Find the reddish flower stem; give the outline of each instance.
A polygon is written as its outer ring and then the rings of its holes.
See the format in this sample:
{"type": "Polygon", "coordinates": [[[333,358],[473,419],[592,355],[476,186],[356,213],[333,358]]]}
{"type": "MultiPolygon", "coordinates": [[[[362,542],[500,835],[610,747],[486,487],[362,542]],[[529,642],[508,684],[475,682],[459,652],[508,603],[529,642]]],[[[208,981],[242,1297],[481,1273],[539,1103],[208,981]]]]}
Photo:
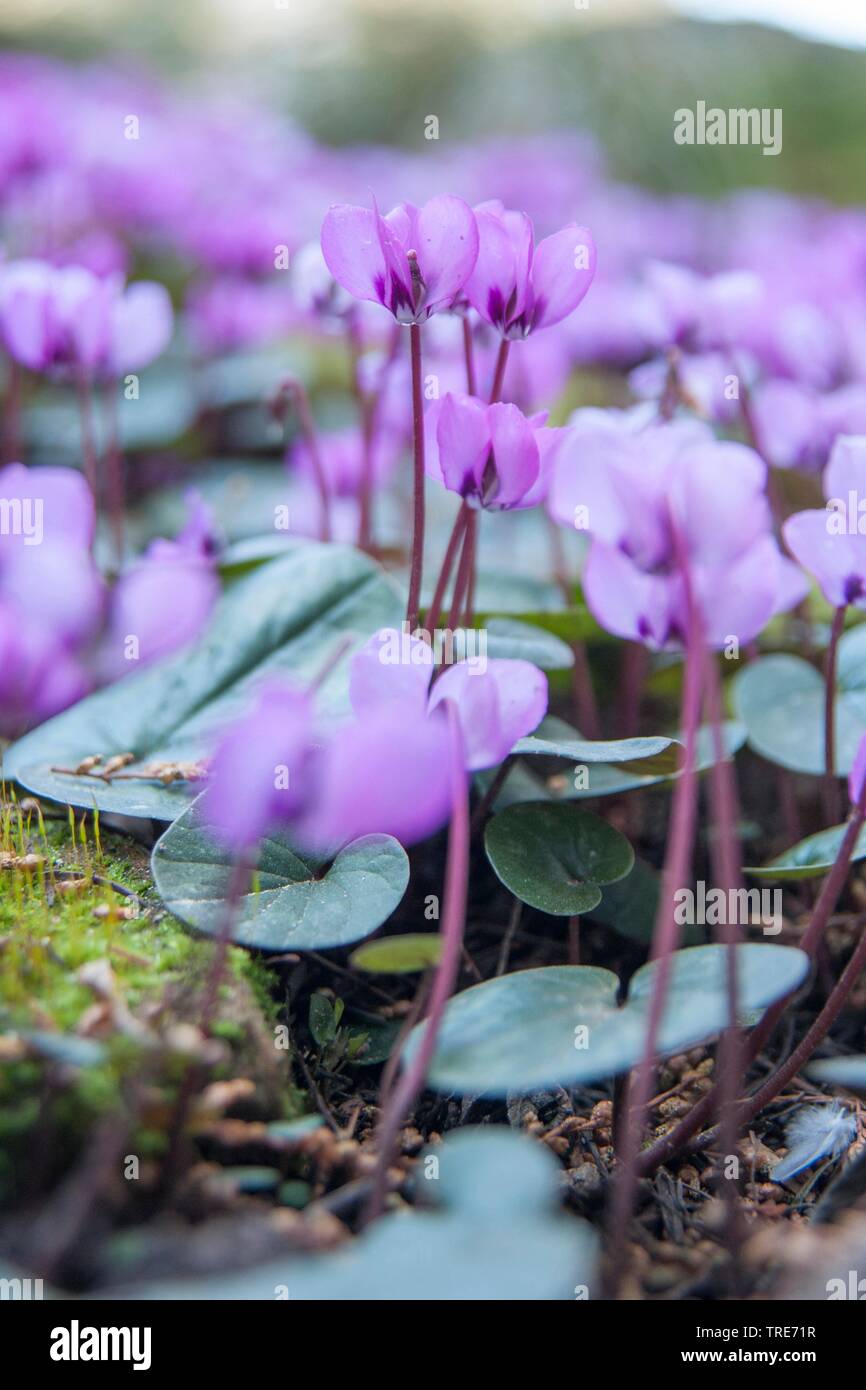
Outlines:
{"type": "Polygon", "coordinates": [[[839,605],[834,612],[830,637],[826,653],[825,668],[824,756],[825,760],[824,795],[826,815],[830,824],[838,822],[840,800],[836,774],[835,708],[836,700],[836,678],[839,642],[844,628],[846,605],[839,605]]]}
{"type": "Polygon", "coordinates": [[[457,712],[450,701],[445,701],[451,736],[451,784],[452,806],[448,840],[443,915],[441,930],[442,950],[431,989],[426,1025],[417,1050],[390,1094],[381,1120],[377,1138],[377,1163],[365,1221],[373,1220],[381,1213],[387,1188],[388,1170],[401,1126],[407,1113],[422,1090],[428,1067],[433,1054],[446,1006],[456,983],[462,950],[469,868],[469,825],[468,784],[457,712]]]}
{"type": "MultiPolygon", "coordinates": [[[[710,793],[713,821],[712,856],[714,884],[722,889],[729,904],[735,901],[734,894],[741,882],[742,868],[738,833],[738,800],[733,762],[728,757],[724,742],[721,684],[715,652],[707,651],[705,676],[707,710],[713,738],[713,762],[710,773],[710,793]]],[[[728,1025],[719,1044],[717,1060],[719,1077],[719,1110],[722,1150],[725,1155],[735,1155],[738,1131],[737,1105],[743,1067],[744,1041],[739,1025],[739,987],[736,949],[741,939],[740,924],[726,911],[718,934],[726,947],[726,983],[728,1007],[728,1025]]],[[[739,1245],[740,1225],[736,1183],[724,1181],[724,1192],[727,1208],[726,1234],[730,1251],[734,1256],[739,1245]]]]}
{"type": "Polygon", "coordinates": [[[355,315],[351,312],[346,319],[346,334],[353,395],[355,399],[359,417],[362,454],[359,493],[358,547],[369,552],[372,542],[373,441],[374,416],[373,402],[363,389],[359,367],[361,347],[355,315]]]}
{"type": "Polygon", "coordinates": [[[99,511],[99,490],[97,454],[94,439],[91,382],[86,373],[82,371],[77,375],[77,388],[81,429],[81,442],[85,476],[91,491],[97,512],[99,511]]]}
{"type": "Polygon", "coordinates": [[[681,564],[687,593],[688,619],[682,713],[685,747],[684,765],[675,786],[659,907],[654,928],[651,958],[657,964],[648,1013],[644,1057],[631,1083],[620,1130],[621,1142],[610,1223],[610,1259],[608,1285],[611,1297],[619,1290],[626,1263],[628,1230],[637,1191],[639,1150],[647,1105],[651,1096],[659,1034],[670,975],[673,954],[678,944],[679,932],[675,909],[675,894],[687,880],[691,860],[697,802],[697,779],[695,755],[703,679],[702,637],[700,619],[688,579],[687,565],[681,564]]]}
{"type": "Polygon", "coordinates": [[[464,314],[462,319],[463,346],[467,388],[467,393],[472,396],[477,396],[477,389],[474,358],[474,350],[471,325],[468,315],[464,314]]]}
{"type": "Polygon", "coordinates": [[[21,365],[13,358],[9,357],[7,361],[8,369],[8,387],[5,403],[2,436],[2,447],[0,447],[0,463],[20,461],[21,445],[21,414],[23,383],[23,373],[21,365]]]}
{"type": "Polygon", "coordinates": [[[413,421],[413,524],[409,590],[406,617],[411,632],[418,627],[422,578],[425,523],[425,453],[422,372],[421,332],[419,324],[413,322],[410,326],[410,339],[413,421]]]}
{"type": "Polygon", "coordinates": [[[502,338],[496,361],[492,385],[489,399],[489,403],[493,404],[499,401],[502,392],[510,347],[510,340],[502,338]]]}
{"type": "MultiPolygon", "coordinates": [[[[821,889],[808,927],[800,943],[800,948],[813,959],[846,880],[855,846],[866,817],[866,782],[863,793],[850,819],[835,861],[821,889]]],[[[682,1150],[709,1118],[719,1103],[720,1095],[717,1083],[675,1127],[640,1155],[639,1174],[646,1177],[682,1150]]],[[[790,996],[786,996],[770,1007],[759,1024],[749,1035],[745,1050],[744,1067],[758,1055],[784,1012],[790,996]]]]}
{"type": "Polygon", "coordinates": [[[330,500],[327,479],[325,474],[318,443],[318,436],[307,393],[301,382],[296,379],[291,379],[284,388],[288,393],[293,403],[301,433],[308,451],[319,496],[321,513],[319,539],[325,543],[331,540],[330,500]]]}
{"type": "Polygon", "coordinates": [[[450,536],[432,600],[427,615],[427,626],[432,631],[438,627],[446,591],[454,564],[469,518],[470,508],[464,500],[459,510],[450,536]]]}
{"type": "Polygon", "coordinates": [[[120,436],[117,395],[119,388],[117,382],[112,381],[105,384],[104,397],[105,416],[107,423],[106,474],[108,511],[112,531],[116,563],[119,568],[122,563],[125,541],[124,527],[125,519],[125,491],[124,462],[120,436]]]}

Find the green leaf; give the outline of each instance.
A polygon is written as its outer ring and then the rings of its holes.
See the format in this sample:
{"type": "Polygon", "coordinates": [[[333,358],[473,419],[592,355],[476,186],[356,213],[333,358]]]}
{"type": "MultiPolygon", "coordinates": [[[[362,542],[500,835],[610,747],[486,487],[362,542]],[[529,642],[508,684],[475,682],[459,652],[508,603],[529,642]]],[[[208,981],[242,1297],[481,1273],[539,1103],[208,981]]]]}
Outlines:
{"type": "MultiPolygon", "coordinates": [[[[627,1004],[618,1007],[619,980],[612,972],[593,966],[564,966],[529,969],[486,981],[459,994],[448,1004],[426,1084],[444,1093],[497,1095],[587,1084],[621,1074],[640,1062],[645,1044],[649,996],[656,964],[643,966],[632,979],[627,1004]]],[[[728,1017],[725,946],[711,945],[680,950],[673,956],[670,983],[659,1039],[659,1056],[691,1047],[723,1029],[728,1017]]],[[[751,942],[737,948],[740,1006],[743,1014],[761,1010],[797,987],[809,971],[809,957],[795,948],[751,942]]],[[[408,1041],[404,1059],[407,1064],[420,1043],[421,1031],[416,1028],[408,1041]]]]}
{"type": "Polygon", "coordinates": [[[584,739],[564,721],[552,716],[544,720],[537,733],[519,740],[512,751],[516,755],[546,756],[565,759],[574,763],[619,764],[627,771],[637,771],[642,775],[668,775],[677,770],[682,756],[682,747],[674,740],[667,737],[643,737],[614,740],[589,741],[584,739]]]}
{"type": "MultiPolygon", "coordinates": [[[[164,362],[141,373],[139,396],[132,401],[121,395],[118,401],[118,422],[122,447],[128,452],[163,447],[172,443],[185,433],[195,421],[197,406],[192,380],[176,360],[170,367],[164,362]]],[[[81,432],[80,409],[75,393],[54,387],[25,412],[25,435],[31,450],[50,455],[55,462],[78,463],[81,456],[81,432]]],[[[107,427],[101,411],[94,411],[93,418],[94,443],[101,453],[108,445],[107,427]]]]}
{"type": "Polygon", "coordinates": [[[352,1241],[333,1252],[282,1258],[254,1268],[185,1279],[135,1284],[135,1299],[274,1300],[276,1289],[286,1289],[292,1301],[573,1301],[577,1285],[596,1293],[597,1239],[588,1223],[562,1210],[559,1164],[544,1146],[501,1125],[457,1129],[420,1159],[415,1171],[416,1204],[410,1210],[387,1214],[352,1241]]]}
{"type": "Polygon", "coordinates": [[[360,646],[378,627],[400,622],[402,607],[397,592],[374,563],[349,547],[296,543],[285,556],[254,571],[225,594],[201,639],[188,649],[87,698],[25,736],[4,755],[3,773],[36,794],[55,801],[137,817],[172,821],[189,805],[202,786],[181,781],[164,787],[159,781],[72,776],[52,769],[76,767],[86,756],[133,752],[137,761],[123,771],[132,774],[143,765],[172,761],[195,762],[208,755],[220,728],[243,710],[257,684],[266,676],[289,676],[302,684],[315,679],[338,650],[344,651],[318,691],[318,708],[325,719],[345,712],[348,706],[347,664],[352,648],[360,646]]]}
{"type": "MultiPolygon", "coordinates": [[[[646,764],[632,758],[626,747],[632,740],[615,741],[613,745],[581,741],[582,760],[567,774],[543,782],[529,767],[519,765],[512,769],[495,803],[496,810],[518,801],[546,799],[555,800],[578,800],[623,794],[629,791],[669,783],[679,775],[678,771],[657,772],[649,769],[674,761],[676,767],[682,755],[681,745],[672,739],[639,740],[643,743],[669,743],[673,753],[650,751],[646,764]],[[612,746],[621,749],[629,762],[595,762],[596,753],[612,746]],[[574,774],[581,773],[579,781],[574,774]]],[[[537,734],[520,742],[524,753],[558,757],[573,753],[572,741],[581,739],[579,734],[563,721],[550,716],[542,724],[537,734]]],[[[714,764],[714,742],[711,728],[703,727],[697,734],[697,770],[702,773],[714,764]]],[[[724,746],[729,757],[746,741],[745,725],[728,720],[723,726],[724,746]]],[[[476,779],[483,793],[496,773],[492,771],[477,774],[476,779]]]]}
{"type": "MultiPolygon", "coordinates": [[[[774,654],[749,664],[733,678],[734,709],[747,728],[750,747],[770,761],[797,772],[820,776],[825,770],[824,741],[825,684],[821,673],[802,658],[787,654],[774,654]]],[[[841,777],[850,771],[866,722],[866,624],[848,631],[839,642],[837,691],[835,713],[837,771],[841,777]]]]}
{"type": "Polygon", "coordinates": [[[601,901],[600,884],[610,883],[629,873],[634,861],[633,849],[623,835],[604,821],[571,803],[530,802],[513,805],[492,818],[485,831],[485,848],[492,867],[505,886],[524,903],[553,915],[576,915],[590,910],[601,901]]]}
{"type": "MultiPolygon", "coordinates": [[[[237,944],[264,950],[321,950],[357,942],[381,926],[397,908],[408,886],[409,866],[405,850],[388,835],[367,835],[343,848],[330,865],[298,851],[284,838],[275,836],[262,841],[254,884],[242,899],[232,937],[237,944]]],[[[232,869],[232,859],[200,822],[197,804],[170,826],[154,847],[151,864],[156,888],[165,905],[177,918],[205,934],[214,935],[222,930],[225,898],[232,869]]]]}
{"type": "Polygon", "coordinates": [[[324,1047],[335,1039],[338,1026],[338,1021],[335,1010],[327,996],[321,993],[314,993],[310,999],[309,1005],[308,1024],[313,1037],[319,1047],[324,1047]]]}
{"type": "Polygon", "coordinates": [[[436,933],[421,933],[381,938],[367,943],[353,952],[350,962],[356,967],[373,972],[393,974],[418,972],[437,964],[441,956],[441,937],[436,933]]]}
{"type": "Polygon", "coordinates": [[[866,1093],[866,1055],[852,1055],[819,1060],[811,1064],[808,1069],[809,1076],[829,1084],[841,1086],[859,1093],[866,1093]]]}
{"type": "MultiPolygon", "coordinates": [[[[804,839],[788,849],[764,866],[744,867],[744,872],[754,877],[778,880],[794,880],[818,877],[829,871],[836,859],[848,827],[846,823],[838,826],[830,827],[804,839]]],[[[851,862],[866,859],[866,826],[857,837],[851,862]]]]}
{"type": "Polygon", "coordinates": [[[492,617],[483,630],[486,635],[486,654],[489,659],[520,659],[528,661],[544,670],[565,670],[574,665],[574,654],[570,647],[558,637],[542,628],[526,621],[502,617],[492,617]]]}

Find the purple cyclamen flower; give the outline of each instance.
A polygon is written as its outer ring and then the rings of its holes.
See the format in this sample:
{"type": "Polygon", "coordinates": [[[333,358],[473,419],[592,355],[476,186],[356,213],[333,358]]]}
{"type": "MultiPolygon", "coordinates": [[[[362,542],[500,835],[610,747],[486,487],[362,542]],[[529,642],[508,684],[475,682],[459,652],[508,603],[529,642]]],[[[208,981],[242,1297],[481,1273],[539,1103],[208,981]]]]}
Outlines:
{"type": "Polygon", "coordinates": [[[594,411],[592,421],[578,427],[556,461],[548,505],[556,520],[589,532],[592,541],[583,577],[585,601],[599,624],[612,633],[659,648],[682,643],[687,628],[687,606],[682,567],[685,562],[709,646],[723,647],[732,635],[742,643],[753,639],[773,614],[803,596],[772,536],[770,511],[765,497],[766,467],[755,452],[739,444],[715,442],[706,426],[686,420],[633,428],[640,418],[635,411],[601,425],[594,411]]]}
{"type": "Polygon", "coordinates": [[[56,267],[43,261],[23,260],[0,267],[0,336],[11,357],[36,372],[74,368],[96,377],[111,377],[143,367],[163,351],[171,335],[173,318],[170,299],[163,285],[142,281],[124,288],[122,275],[99,277],[81,266],[56,267]]]}
{"type": "Polygon", "coordinates": [[[94,634],[102,615],[103,585],[89,552],[95,525],[94,504],[85,480],[76,470],[50,467],[31,469],[15,462],[0,470],[0,596],[15,605],[28,622],[71,645],[84,642],[94,634]]]}
{"type": "Polygon", "coordinates": [[[783,525],[783,535],[788,548],[802,566],[815,576],[827,601],[835,607],[852,605],[866,609],[866,516],[861,504],[866,498],[866,436],[840,436],[835,443],[823,475],[823,489],[827,502],[826,509],[811,509],[792,515],[783,525]]]}
{"type": "Polygon", "coordinates": [[[112,596],[109,627],[104,644],[105,674],[113,680],[189,644],[199,635],[211,614],[221,589],[216,569],[217,542],[209,514],[202,501],[194,496],[190,499],[191,513],[188,523],[175,540],[156,539],[119,579],[112,596]]]}
{"type": "Polygon", "coordinates": [[[343,204],[329,208],[322,227],[321,243],[324,259],[336,282],[355,298],[381,304],[403,323],[421,323],[439,310],[449,308],[464,287],[478,256],[478,229],[471,208],[459,197],[443,195],[432,199],[419,209],[404,202],[383,217],[376,206],[372,209],[343,204]]]}
{"type": "Polygon", "coordinates": [[[312,745],[313,724],[312,701],[308,692],[285,681],[273,679],[259,687],[252,707],[224,732],[211,761],[203,803],[204,816],[225,845],[233,850],[253,848],[269,831],[289,825],[301,809],[309,792],[309,765],[313,756],[312,745]]]}
{"type": "Polygon", "coordinates": [[[501,203],[492,200],[475,208],[478,231],[478,257],[463,293],[482,318],[508,339],[520,339],[535,331],[558,323],[574,311],[587,292],[595,275],[596,251],[591,231],[573,222],[535,245],[532,221],[523,213],[505,209],[501,203]]]}
{"type": "Polygon", "coordinates": [[[490,510],[507,510],[535,505],[543,495],[549,468],[562,432],[544,427],[545,413],[527,419],[516,405],[501,403],[486,405],[472,396],[447,393],[428,413],[428,426],[435,423],[435,445],[426,451],[426,471],[474,507],[490,510]]]}
{"type": "Polygon", "coordinates": [[[379,630],[353,658],[350,675],[350,700],[357,715],[387,708],[407,708],[416,719],[423,719],[448,699],[454,701],[463,736],[467,770],[478,771],[500,763],[520,738],[534,731],[547,712],[548,686],[546,675],[530,662],[516,659],[460,660],[443,670],[431,687],[435,656],[429,642],[405,632],[389,628],[379,630]]]}

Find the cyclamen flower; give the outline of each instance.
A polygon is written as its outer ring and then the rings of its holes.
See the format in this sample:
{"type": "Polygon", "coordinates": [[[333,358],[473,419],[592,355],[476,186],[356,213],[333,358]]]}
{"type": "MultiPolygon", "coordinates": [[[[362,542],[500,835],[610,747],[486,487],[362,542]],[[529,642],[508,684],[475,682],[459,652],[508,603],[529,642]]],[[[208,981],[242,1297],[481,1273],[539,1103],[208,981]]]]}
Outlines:
{"type": "Polygon", "coordinates": [[[446,668],[430,686],[434,668],[433,650],[426,640],[386,627],[375,634],[353,658],[350,676],[350,700],[357,715],[398,703],[413,710],[416,717],[424,717],[450,698],[456,705],[465,743],[467,769],[477,771],[499,764],[510,752],[515,742],[535,730],[547,712],[548,688],[546,675],[530,662],[516,659],[489,659],[481,667],[463,659],[446,668]]]}
{"type": "Polygon", "coordinates": [[[507,339],[520,339],[537,330],[557,324],[574,311],[586,294],[595,275],[596,253],[592,233],[574,222],[535,245],[532,222],[524,213],[506,210],[499,201],[491,201],[475,207],[478,230],[478,257],[464,293],[472,307],[507,339]]]}
{"type": "Polygon", "coordinates": [[[769,508],[765,496],[766,468],[758,454],[742,445],[715,441],[708,428],[695,421],[675,421],[634,429],[642,417],[635,413],[601,424],[593,411],[593,421],[578,427],[556,461],[548,506],[556,520],[590,532],[592,542],[582,581],[587,604],[601,626],[612,633],[659,648],[683,642],[687,628],[687,597],[682,570],[685,561],[707,643],[721,648],[732,634],[742,643],[753,639],[773,614],[797,601],[804,591],[773,540],[769,508]]]}
{"type": "Polygon", "coordinates": [[[449,308],[465,285],[478,257],[478,229],[471,208],[459,197],[444,195],[433,198],[419,210],[409,203],[401,204],[383,217],[377,207],[370,209],[344,204],[331,206],[324,220],[321,237],[322,254],[334,279],[353,297],[383,305],[402,323],[421,323],[438,311],[449,308]]]}
{"type": "Polygon", "coordinates": [[[543,494],[551,461],[562,431],[545,428],[546,412],[527,419],[516,405],[500,403],[485,405],[474,397],[447,393],[437,408],[428,413],[428,420],[435,421],[435,447],[427,450],[426,472],[473,506],[491,510],[507,510],[535,505],[543,494]]]}
{"type": "Polygon", "coordinates": [[[124,288],[122,275],[101,278],[81,266],[57,267],[39,260],[22,260],[0,267],[0,337],[12,358],[36,372],[76,368],[96,377],[111,377],[145,366],[163,351],[171,335],[173,318],[170,299],[164,287],[154,282],[141,281],[124,288]]]}
{"type": "Polygon", "coordinates": [[[827,601],[835,607],[854,606],[866,609],[866,519],[861,514],[860,503],[866,496],[866,436],[840,436],[834,445],[823,475],[823,488],[827,503],[825,510],[811,509],[792,515],[783,525],[783,535],[788,548],[803,567],[815,576],[827,601]]]}
{"type": "Polygon", "coordinates": [[[31,470],[16,462],[0,470],[0,499],[4,522],[0,536],[0,733],[11,738],[63,709],[88,692],[90,684],[83,657],[101,622],[104,599],[103,586],[90,554],[95,521],[93,502],[84,478],[76,470],[46,467],[31,470]]]}
{"type": "Polygon", "coordinates": [[[113,679],[167,655],[194,640],[201,632],[211,613],[221,590],[215,560],[217,544],[209,511],[194,493],[188,500],[191,510],[190,520],[175,540],[156,539],[141,557],[120,577],[113,593],[109,628],[104,647],[105,675],[113,679]]]}
{"type": "Polygon", "coordinates": [[[309,788],[306,770],[312,756],[313,714],[310,693],[288,682],[273,679],[260,686],[251,708],[226,730],[214,753],[203,798],[203,808],[207,821],[228,848],[245,850],[253,848],[269,831],[290,823],[300,810],[309,788]]]}
{"type": "Polygon", "coordinates": [[[547,711],[547,681],[544,674],[525,660],[490,660],[482,671],[463,660],[444,671],[432,685],[433,653],[428,643],[393,629],[382,629],[352,658],[349,693],[354,717],[327,733],[316,732],[309,696],[286,684],[263,687],[253,708],[222,735],[211,766],[206,795],[208,815],[225,843],[249,847],[271,828],[282,827],[296,844],[318,854],[332,856],[344,845],[366,834],[387,833],[409,846],[436,832],[446,823],[451,806],[450,761],[452,739],[443,702],[451,700],[457,712],[466,772],[497,766],[510,752],[516,741],[536,728],[547,711]]]}

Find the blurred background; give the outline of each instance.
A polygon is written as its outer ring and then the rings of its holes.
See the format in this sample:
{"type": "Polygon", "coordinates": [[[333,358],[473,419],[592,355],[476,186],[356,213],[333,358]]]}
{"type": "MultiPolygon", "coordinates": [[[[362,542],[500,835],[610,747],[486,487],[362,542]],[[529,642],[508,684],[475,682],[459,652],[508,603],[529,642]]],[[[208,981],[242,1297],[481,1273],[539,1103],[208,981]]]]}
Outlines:
{"type": "Polygon", "coordinates": [[[54,54],[75,62],[111,54],[139,67],[154,68],[200,90],[265,97],[323,141],[339,145],[373,141],[424,149],[426,118],[439,118],[439,144],[563,128],[593,131],[606,151],[612,175],[664,191],[722,194],[737,186],[762,185],[828,197],[840,203],[863,202],[866,192],[863,134],[866,104],[866,4],[857,0],[549,0],[214,0],[0,0],[0,48],[54,54]],[[701,100],[717,106],[778,107],[783,111],[784,149],[778,158],[764,157],[760,148],[677,146],[672,139],[673,111],[701,100]]]}

